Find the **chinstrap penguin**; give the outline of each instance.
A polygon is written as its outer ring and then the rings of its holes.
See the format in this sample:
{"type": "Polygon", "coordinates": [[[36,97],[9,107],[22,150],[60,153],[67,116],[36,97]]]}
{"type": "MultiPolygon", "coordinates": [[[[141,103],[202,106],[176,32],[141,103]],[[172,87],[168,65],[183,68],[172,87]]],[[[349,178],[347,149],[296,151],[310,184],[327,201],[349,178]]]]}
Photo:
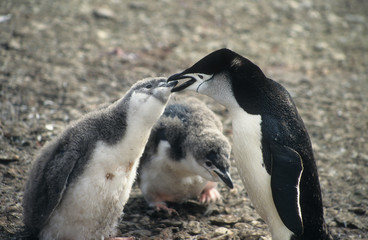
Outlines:
{"type": "Polygon", "coordinates": [[[222,132],[222,124],[215,114],[203,103],[197,99],[193,98],[171,99],[160,119],[153,128],[144,152],[141,158],[138,174],[138,180],[143,196],[151,207],[171,213],[176,211],[167,207],[166,202],[176,202],[181,203],[189,199],[198,198],[202,203],[209,202],[213,202],[220,198],[220,194],[216,188],[217,182],[222,180],[229,188],[233,188],[233,184],[229,172],[231,147],[229,142],[222,132]]]}
{"type": "Polygon", "coordinates": [[[163,112],[170,96],[171,90],[177,82],[167,83],[165,78],[151,78],[142,80],[133,85],[122,98],[107,107],[88,114],[69,126],[54,140],[49,143],[42,149],[33,166],[25,189],[23,202],[24,212],[24,222],[27,229],[32,235],[41,239],[105,239],[115,236],[119,217],[129,196],[135,178],[139,160],[149,137],[152,128],[163,112]]]}
{"type": "Polygon", "coordinates": [[[290,95],[280,84],[266,77],[259,67],[240,55],[228,49],[220,49],[208,55],[183,72],[171,76],[168,81],[181,80],[185,83],[175,86],[173,92],[188,89],[211,97],[228,109],[232,119],[233,131],[233,146],[235,159],[238,170],[250,198],[258,212],[268,225],[274,240],[297,239],[330,239],[324,219],[320,186],[309,135],[290,95]]]}

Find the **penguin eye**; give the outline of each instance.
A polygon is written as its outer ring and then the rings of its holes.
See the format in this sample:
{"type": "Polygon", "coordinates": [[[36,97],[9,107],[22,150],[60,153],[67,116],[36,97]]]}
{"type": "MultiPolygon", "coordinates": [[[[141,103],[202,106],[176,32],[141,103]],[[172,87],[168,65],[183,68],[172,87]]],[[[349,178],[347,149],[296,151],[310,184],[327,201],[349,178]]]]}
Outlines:
{"type": "Polygon", "coordinates": [[[203,75],[199,74],[198,73],[198,77],[201,79],[205,78],[204,77],[203,75]]]}
{"type": "Polygon", "coordinates": [[[208,161],[205,162],[205,163],[207,167],[211,167],[212,166],[212,162],[208,161]]]}
{"type": "Polygon", "coordinates": [[[152,88],[152,84],[149,84],[144,87],[147,89],[148,89],[152,88]]]}

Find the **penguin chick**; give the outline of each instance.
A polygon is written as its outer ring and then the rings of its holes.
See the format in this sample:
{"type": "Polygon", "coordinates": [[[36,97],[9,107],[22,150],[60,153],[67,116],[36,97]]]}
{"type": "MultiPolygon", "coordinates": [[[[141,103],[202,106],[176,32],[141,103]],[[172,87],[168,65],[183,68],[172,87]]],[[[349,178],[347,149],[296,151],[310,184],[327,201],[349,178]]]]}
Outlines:
{"type": "Polygon", "coordinates": [[[318,174],[308,133],[293,101],[287,90],[278,83],[266,77],[259,67],[244,57],[228,49],[220,49],[208,55],[181,73],[170,76],[169,81],[183,79],[184,83],[174,88],[173,91],[187,89],[210,96],[228,109],[232,120],[233,128],[234,158],[240,175],[251,200],[260,215],[270,227],[272,238],[276,240],[295,239],[331,239],[324,221],[322,200],[318,174]]]}
{"type": "Polygon", "coordinates": [[[117,223],[131,190],[139,160],[150,134],[151,129],[163,112],[170,96],[170,91],[176,82],[167,84],[165,78],[151,78],[142,80],[133,85],[124,96],[110,106],[88,114],[71,125],[56,138],[42,149],[33,166],[25,189],[23,203],[25,225],[32,235],[41,239],[103,239],[115,236],[117,223]]]}
{"type": "Polygon", "coordinates": [[[220,197],[220,193],[217,191],[215,182],[222,180],[228,187],[233,188],[233,184],[229,172],[230,145],[227,139],[222,133],[222,125],[220,121],[210,109],[200,101],[194,98],[190,98],[185,100],[170,101],[163,114],[152,130],[150,137],[145,149],[138,172],[139,180],[139,185],[144,197],[151,207],[168,211],[170,213],[176,211],[167,207],[166,202],[182,202],[192,198],[199,197],[201,202],[208,202],[215,201],[220,197]]]}

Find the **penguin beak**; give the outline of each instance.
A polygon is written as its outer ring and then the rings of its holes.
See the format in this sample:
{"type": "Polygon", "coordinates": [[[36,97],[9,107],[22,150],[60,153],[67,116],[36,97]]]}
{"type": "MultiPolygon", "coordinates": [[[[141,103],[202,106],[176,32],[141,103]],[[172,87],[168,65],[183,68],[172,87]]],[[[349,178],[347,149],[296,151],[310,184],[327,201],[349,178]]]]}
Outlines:
{"type": "Polygon", "coordinates": [[[180,73],[178,73],[171,76],[167,79],[167,82],[169,82],[177,80],[181,80],[186,78],[190,78],[187,76],[186,77],[184,72],[180,73]]]}
{"type": "Polygon", "coordinates": [[[183,73],[179,73],[169,77],[167,81],[169,82],[177,80],[179,81],[179,85],[178,85],[172,89],[172,92],[176,92],[181,91],[185,89],[191,90],[193,91],[197,91],[198,86],[203,82],[201,78],[200,79],[199,74],[193,73],[189,73],[187,74],[183,73]],[[182,82],[184,83],[180,83],[180,80],[187,80],[182,82]]]}
{"type": "Polygon", "coordinates": [[[231,189],[233,189],[233,183],[229,173],[227,171],[223,172],[222,172],[215,170],[214,172],[218,175],[221,180],[231,189]]]}
{"type": "Polygon", "coordinates": [[[197,81],[196,80],[193,76],[182,75],[180,72],[179,74],[171,75],[173,76],[169,77],[167,81],[169,82],[177,80],[183,80],[187,79],[187,81],[185,81],[182,83],[178,85],[172,89],[172,92],[177,92],[185,89],[190,86],[197,81]]]}

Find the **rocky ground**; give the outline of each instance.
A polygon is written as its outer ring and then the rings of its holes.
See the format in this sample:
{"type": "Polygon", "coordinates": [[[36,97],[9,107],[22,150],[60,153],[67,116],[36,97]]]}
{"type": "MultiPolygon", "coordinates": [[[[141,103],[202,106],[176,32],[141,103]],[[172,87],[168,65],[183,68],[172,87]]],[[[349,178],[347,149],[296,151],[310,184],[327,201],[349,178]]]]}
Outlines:
{"type": "MultiPolygon", "coordinates": [[[[71,0],[67,1],[15,0],[1,0],[0,5],[0,233],[0,239],[20,239],[23,235],[22,212],[21,203],[23,186],[35,155],[40,148],[64,129],[67,124],[100,105],[118,99],[136,80],[151,76],[168,76],[186,68],[208,53],[219,48],[227,47],[247,57],[260,66],[269,77],[283,84],[291,93],[307,126],[313,143],[323,195],[326,221],[336,239],[368,239],[368,40],[368,2],[363,0],[245,1],[228,0],[224,1],[177,1],[71,0]]],[[[191,201],[183,205],[174,205],[180,216],[170,216],[155,212],[147,207],[138,188],[134,188],[119,227],[122,236],[134,236],[139,239],[271,239],[267,227],[255,212],[234,167],[232,173],[236,187],[231,191],[221,185],[223,201],[209,207],[200,205],[197,201],[191,201]]],[[[207,98],[203,98],[223,120],[226,135],[231,139],[231,123],[225,109],[207,98]]]]}

